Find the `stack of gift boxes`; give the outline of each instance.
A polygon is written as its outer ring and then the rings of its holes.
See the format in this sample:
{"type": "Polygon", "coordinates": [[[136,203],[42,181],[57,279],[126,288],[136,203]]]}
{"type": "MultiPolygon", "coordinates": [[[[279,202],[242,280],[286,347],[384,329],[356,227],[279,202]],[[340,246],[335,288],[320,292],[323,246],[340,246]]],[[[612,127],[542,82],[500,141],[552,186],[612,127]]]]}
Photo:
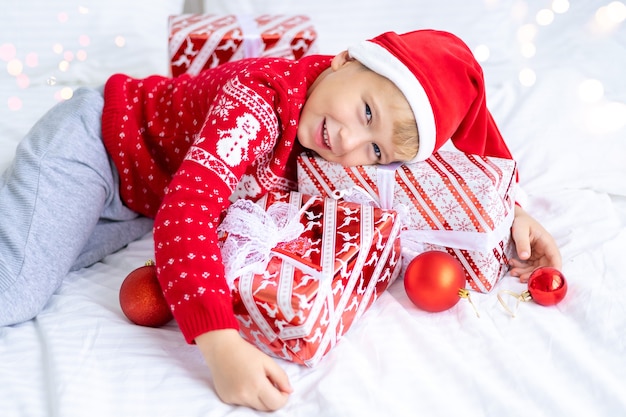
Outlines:
{"type": "MultiPolygon", "coordinates": [[[[307,153],[298,157],[298,191],[290,193],[271,193],[255,203],[266,211],[278,204],[287,204],[294,209],[288,211],[303,228],[296,239],[278,243],[265,254],[268,261],[256,269],[247,269],[230,277],[234,305],[242,336],[270,355],[310,366],[317,364],[373,302],[398,276],[402,276],[409,262],[421,252],[433,250],[446,251],[458,259],[464,267],[469,288],[479,292],[489,292],[508,270],[508,260],[513,250],[510,229],[513,220],[516,166],[513,160],[468,155],[453,151],[440,151],[424,162],[390,167],[364,166],[346,168],[307,153]]],[[[306,16],[263,16],[252,18],[243,16],[181,15],[170,19],[170,53],[172,74],[195,73],[228,61],[254,56],[282,56],[296,59],[315,50],[316,32],[306,16]]],[[[224,242],[229,236],[229,230],[224,230],[224,242]]]]}

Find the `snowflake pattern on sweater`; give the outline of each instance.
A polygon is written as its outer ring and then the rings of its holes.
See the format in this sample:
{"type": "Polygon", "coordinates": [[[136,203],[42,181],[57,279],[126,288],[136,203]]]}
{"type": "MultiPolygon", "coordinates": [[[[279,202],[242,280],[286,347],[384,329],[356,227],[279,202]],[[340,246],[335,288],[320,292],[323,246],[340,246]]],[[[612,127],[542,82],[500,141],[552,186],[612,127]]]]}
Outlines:
{"type": "Polygon", "coordinates": [[[257,198],[272,189],[295,189],[295,161],[300,149],[295,138],[299,116],[307,90],[320,73],[331,65],[329,56],[310,56],[297,61],[272,58],[248,59],[226,64],[192,76],[185,75],[175,78],[155,76],[140,80],[119,74],[110,78],[105,87],[105,104],[103,112],[103,141],[120,174],[120,193],[125,203],[132,209],[144,215],[155,218],[154,233],[157,273],[166,298],[187,341],[192,342],[196,336],[211,330],[238,327],[233,311],[218,244],[216,229],[223,211],[234,198],[257,198]]]}

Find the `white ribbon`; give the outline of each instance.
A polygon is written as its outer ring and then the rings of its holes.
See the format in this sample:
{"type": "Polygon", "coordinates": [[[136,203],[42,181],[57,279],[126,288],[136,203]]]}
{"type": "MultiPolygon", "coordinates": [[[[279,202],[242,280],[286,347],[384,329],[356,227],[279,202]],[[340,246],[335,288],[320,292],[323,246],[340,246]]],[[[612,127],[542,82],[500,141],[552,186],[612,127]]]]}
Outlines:
{"type": "Polygon", "coordinates": [[[288,242],[297,238],[303,233],[304,227],[300,222],[301,215],[316,200],[312,198],[299,210],[291,204],[283,202],[275,202],[266,211],[255,203],[246,199],[239,199],[230,206],[224,219],[217,229],[218,233],[227,233],[221,249],[228,285],[232,288],[235,279],[247,273],[261,273],[265,271],[272,256],[272,249],[282,242],[288,242]]]}
{"type": "Polygon", "coordinates": [[[257,23],[251,15],[247,14],[237,15],[237,20],[240,24],[243,39],[242,41],[242,45],[244,53],[244,57],[249,58],[260,56],[263,49],[263,44],[261,34],[257,23]]]}
{"type": "Polygon", "coordinates": [[[514,216],[514,210],[511,209],[503,221],[499,223],[495,229],[489,233],[472,231],[436,230],[422,230],[406,229],[401,232],[401,243],[402,247],[418,253],[423,252],[423,244],[426,243],[472,251],[484,252],[493,249],[509,232],[514,216]]]}
{"type": "Polygon", "coordinates": [[[402,162],[397,162],[386,165],[377,166],[377,184],[380,202],[380,207],[384,209],[394,209],[393,205],[395,184],[395,173],[398,167],[402,166],[402,162]]]}

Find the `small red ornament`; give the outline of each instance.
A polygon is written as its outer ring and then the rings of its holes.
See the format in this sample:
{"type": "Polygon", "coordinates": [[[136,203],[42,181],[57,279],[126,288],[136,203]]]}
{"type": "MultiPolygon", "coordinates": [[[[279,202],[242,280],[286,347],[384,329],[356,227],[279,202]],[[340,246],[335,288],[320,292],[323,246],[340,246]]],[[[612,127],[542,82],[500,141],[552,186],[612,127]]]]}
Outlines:
{"type": "Polygon", "coordinates": [[[567,283],[563,274],[555,268],[549,267],[541,267],[534,270],[529,277],[528,286],[528,292],[533,300],[538,304],[546,306],[554,305],[563,300],[567,292],[567,283]]]}
{"type": "MultiPolygon", "coordinates": [[[[521,301],[527,302],[532,300],[541,305],[548,306],[554,305],[563,300],[567,292],[568,285],[564,276],[558,269],[551,267],[537,267],[531,274],[528,281],[528,289],[519,294],[506,290],[500,292],[511,295],[517,299],[516,309],[521,301]]],[[[503,307],[515,318],[515,313],[504,301],[499,292],[498,298],[503,307]]]]}
{"type": "Polygon", "coordinates": [[[465,288],[466,284],[465,272],[459,261],[447,252],[439,251],[428,251],[416,256],[408,265],[404,278],[404,286],[409,299],[420,309],[431,312],[440,312],[451,308],[462,298],[467,298],[470,302],[469,293],[465,288]]]}
{"type": "Polygon", "coordinates": [[[119,299],[121,308],[123,312],[129,320],[138,325],[150,327],[160,327],[166,324],[172,320],[173,316],[164,296],[156,275],[156,268],[153,261],[147,261],[145,265],[134,270],[125,278],[120,288],[119,299]]]}

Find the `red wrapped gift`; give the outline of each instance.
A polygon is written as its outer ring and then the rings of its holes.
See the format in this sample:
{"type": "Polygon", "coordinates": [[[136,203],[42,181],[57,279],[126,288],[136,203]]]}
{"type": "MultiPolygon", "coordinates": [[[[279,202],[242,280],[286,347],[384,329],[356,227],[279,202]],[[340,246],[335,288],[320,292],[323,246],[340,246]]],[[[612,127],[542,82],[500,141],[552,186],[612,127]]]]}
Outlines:
{"type": "Polygon", "coordinates": [[[232,204],[218,229],[222,237],[222,255],[242,336],[272,356],[310,366],[317,364],[374,301],[397,277],[401,269],[399,236],[400,223],[396,221],[397,212],[319,196],[309,196],[296,192],[270,193],[255,203],[248,200],[239,200],[232,204]]]}
{"type": "Polygon", "coordinates": [[[331,195],[348,193],[357,196],[362,203],[364,194],[374,205],[386,208],[393,208],[404,214],[401,241],[404,268],[419,253],[429,250],[444,250],[456,257],[464,266],[469,287],[480,292],[489,292],[508,270],[508,260],[512,254],[513,248],[510,229],[514,217],[515,160],[469,155],[455,151],[440,151],[424,162],[391,166],[373,166],[343,167],[306,153],[300,156],[298,162],[298,188],[301,193],[331,195]]]}
{"type": "Polygon", "coordinates": [[[317,34],[309,18],[305,16],[264,15],[256,17],[241,15],[185,14],[169,17],[169,53],[172,75],[177,76],[184,73],[195,75],[204,69],[215,67],[223,63],[244,58],[261,56],[282,57],[297,59],[316,50],[315,43],[317,34]]]}

